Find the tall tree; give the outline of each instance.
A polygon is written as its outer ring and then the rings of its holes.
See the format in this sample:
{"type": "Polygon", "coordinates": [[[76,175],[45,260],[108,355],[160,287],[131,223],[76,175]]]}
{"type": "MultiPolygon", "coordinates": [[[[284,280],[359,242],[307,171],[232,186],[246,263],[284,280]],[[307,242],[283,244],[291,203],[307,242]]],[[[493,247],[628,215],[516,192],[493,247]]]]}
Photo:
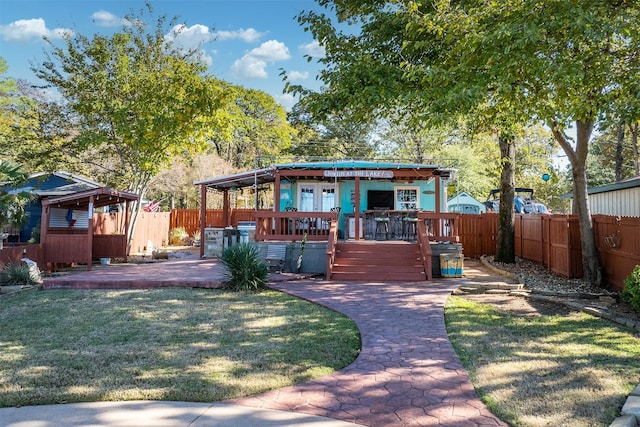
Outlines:
{"type": "Polygon", "coordinates": [[[376,157],[378,145],[373,136],[375,129],[374,124],[370,121],[359,120],[355,121],[350,118],[348,114],[339,113],[329,114],[314,114],[305,110],[303,105],[297,103],[287,117],[297,131],[296,138],[289,152],[293,157],[320,158],[368,158],[376,157]]]}
{"type": "MultiPolygon", "coordinates": [[[[327,62],[333,64],[325,72],[331,97],[318,104],[326,108],[337,100],[338,105],[348,105],[351,98],[370,108],[397,108],[400,104],[413,116],[420,112],[430,119],[474,112],[484,125],[497,131],[502,153],[510,156],[512,152],[506,145],[511,144],[530,120],[541,121],[549,126],[572,166],[574,209],[579,219],[584,276],[588,282],[603,284],[603,278],[597,254],[587,195],[587,158],[589,143],[596,123],[604,114],[619,109],[616,99],[623,95],[625,111],[630,112],[630,123],[636,121],[639,66],[638,61],[640,23],[638,2],[626,0],[510,0],[491,2],[480,0],[440,1],[421,3],[400,0],[383,2],[373,0],[356,2],[320,0],[320,4],[331,7],[339,19],[358,23],[361,36],[336,31],[327,17],[308,13],[303,18],[328,50],[327,62]],[[566,131],[572,123],[576,130],[575,140],[568,137],[566,131]]],[[[505,158],[503,185],[509,177],[507,164],[513,158],[505,158]]]]}
{"type": "MultiPolygon", "coordinates": [[[[599,118],[615,107],[619,89],[623,93],[629,90],[629,74],[637,76],[640,71],[637,60],[640,5],[636,2],[599,0],[581,1],[549,1],[530,0],[526,1],[509,1],[499,20],[491,22],[491,26],[473,47],[477,50],[490,44],[491,48],[477,52],[495,72],[513,81],[512,87],[498,88],[507,93],[521,93],[525,96],[520,108],[549,125],[558,143],[566,153],[572,167],[574,209],[580,223],[583,268],[585,279],[592,283],[604,284],[596,247],[587,193],[587,157],[593,130],[599,118]],[[566,131],[569,123],[573,123],[576,130],[575,142],[568,137],[566,131]]],[[[477,2],[477,12],[482,13],[482,2],[477,2]]]]}
{"type": "Polygon", "coordinates": [[[225,83],[226,102],[221,110],[215,116],[215,121],[221,125],[206,134],[215,152],[224,160],[239,168],[249,168],[258,166],[256,161],[262,158],[273,158],[288,150],[291,145],[295,131],[287,122],[287,115],[285,109],[275,101],[273,97],[262,91],[235,86],[225,83]]]}
{"type": "MultiPolygon", "coordinates": [[[[104,173],[104,179],[111,184],[122,185],[144,198],[152,177],[164,168],[176,154],[185,155],[206,149],[203,127],[212,123],[211,118],[222,103],[223,95],[219,81],[202,76],[205,68],[195,51],[185,52],[174,49],[165,36],[175,25],[164,17],[157,18],[155,26],[147,25],[145,12],[141,11],[139,15],[127,15],[121,31],[111,36],[95,35],[91,38],[78,34],[67,37],[63,48],[50,43],[46,61],[33,69],[37,76],[59,91],[77,132],[72,141],[82,150],[95,149],[98,156],[92,160],[104,173]]],[[[140,206],[133,208],[132,229],[135,225],[140,206]]],[[[147,4],[149,15],[154,14],[147,4]]]]}

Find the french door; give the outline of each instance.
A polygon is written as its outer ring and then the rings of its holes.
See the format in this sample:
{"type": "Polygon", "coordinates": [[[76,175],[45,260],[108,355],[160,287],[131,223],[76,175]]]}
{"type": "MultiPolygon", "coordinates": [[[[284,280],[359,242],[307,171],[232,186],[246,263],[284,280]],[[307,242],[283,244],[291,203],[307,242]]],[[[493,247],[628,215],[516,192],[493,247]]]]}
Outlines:
{"type": "Polygon", "coordinates": [[[333,208],[337,206],[337,189],[335,185],[331,183],[300,183],[298,186],[298,211],[307,212],[329,212],[333,208]]]}

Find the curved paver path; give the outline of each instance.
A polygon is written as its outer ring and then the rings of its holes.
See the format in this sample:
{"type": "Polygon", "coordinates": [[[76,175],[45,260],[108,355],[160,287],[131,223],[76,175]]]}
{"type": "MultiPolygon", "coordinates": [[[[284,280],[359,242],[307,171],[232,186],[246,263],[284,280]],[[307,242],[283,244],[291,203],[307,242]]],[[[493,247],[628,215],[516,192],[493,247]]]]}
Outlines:
{"type": "Polygon", "coordinates": [[[232,401],[242,405],[298,412],[323,416],[369,426],[508,426],[490,412],[479,399],[447,336],[444,321],[444,304],[451,291],[460,286],[464,280],[448,279],[423,283],[342,283],[322,281],[308,281],[273,283],[273,288],[320,304],[342,313],[354,320],[360,329],[362,340],[362,352],[353,364],[331,375],[306,383],[232,401]]]}

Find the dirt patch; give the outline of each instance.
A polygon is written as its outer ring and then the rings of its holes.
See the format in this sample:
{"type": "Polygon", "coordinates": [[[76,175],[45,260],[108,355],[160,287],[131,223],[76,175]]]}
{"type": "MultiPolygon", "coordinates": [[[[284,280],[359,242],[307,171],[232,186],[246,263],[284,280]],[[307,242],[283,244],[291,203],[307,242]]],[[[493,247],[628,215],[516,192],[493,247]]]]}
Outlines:
{"type": "Polygon", "coordinates": [[[462,296],[466,299],[476,302],[485,304],[489,304],[495,307],[500,311],[509,312],[516,316],[523,317],[552,316],[555,315],[568,316],[574,309],[568,307],[562,304],[537,300],[529,298],[509,295],[481,294],[458,294],[458,296],[462,296]]]}

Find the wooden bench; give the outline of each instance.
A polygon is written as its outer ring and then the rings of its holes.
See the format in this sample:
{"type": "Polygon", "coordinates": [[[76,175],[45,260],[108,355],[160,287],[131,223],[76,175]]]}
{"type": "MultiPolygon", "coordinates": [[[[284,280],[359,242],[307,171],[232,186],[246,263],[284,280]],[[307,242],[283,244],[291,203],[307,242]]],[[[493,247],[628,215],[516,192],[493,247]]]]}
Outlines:
{"type": "Polygon", "coordinates": [[[277,272],[282,272],[284,266],[284,262],[286,257],[286,245],[267,245],[267,254],[265,258],[269,265],[270,270],[275,267],[277,272]]]}

